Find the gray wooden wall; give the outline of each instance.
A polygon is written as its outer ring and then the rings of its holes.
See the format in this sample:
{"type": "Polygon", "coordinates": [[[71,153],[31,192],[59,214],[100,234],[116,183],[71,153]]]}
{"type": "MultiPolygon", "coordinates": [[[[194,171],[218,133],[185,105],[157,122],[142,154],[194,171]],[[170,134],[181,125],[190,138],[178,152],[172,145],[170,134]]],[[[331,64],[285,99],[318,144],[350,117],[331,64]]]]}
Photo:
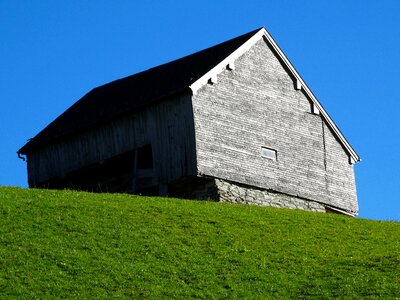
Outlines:
{"type": "Polygon", "coordinates": [[[147,144],[152,143],[154,157],[154,170],[160,183],[169,183],[186,176],[205,175],[276,191],[317,201],[353,212],[358,211],[353,166],[349,164],[349,157],[320,116],[311,113],[311,105],[303,92],[295,89],[293,81],[264,40],[260,41],[236,61],[234,70],[226,70],[219,74],[217,83],[204,86],[192,97],[188,94],[161,103],[142,111],[82,133],[28,155],[28,177],[30,186],[57,177],[61,178],[70,172],[147,144]],[[261,157],[261,146],[277,150],[277,162],[261,157]]]}
{"type": "Polygon", "coordinates": [[[154,169],[157,179],[164,184],[184,176],[196,174],[196,169],[192,107],[190,93],[171,100],[165,101],[147,109],[80,134],[53,145],[46,147],[27,156],[29,185],[34,186],[38,183],[46,181],[52,178],[62,178],[69,172],[79,169],[85,166],[103,161],[118,154],[126,152],[151,142],[154,155],[154,169]]]}
{"type": "Polygon", "coordinates": [[[218,83],[204,85],[193,98],[193,108],[195,119],[196,144],[198,171],[202,174],[258,187],[270,189],[287,194],[311,199],[353,212],[358,210],[353,167],[349,162],[349,157],[320,116],[311,113],[311,105],[303,92],[295,89],[293,80],[263,39],[236,61],[234,70],[225,70],[218,76],[218,83]],[[260,156],[261,146],[277,150],[277,161],[273,161],[260,156]]]}

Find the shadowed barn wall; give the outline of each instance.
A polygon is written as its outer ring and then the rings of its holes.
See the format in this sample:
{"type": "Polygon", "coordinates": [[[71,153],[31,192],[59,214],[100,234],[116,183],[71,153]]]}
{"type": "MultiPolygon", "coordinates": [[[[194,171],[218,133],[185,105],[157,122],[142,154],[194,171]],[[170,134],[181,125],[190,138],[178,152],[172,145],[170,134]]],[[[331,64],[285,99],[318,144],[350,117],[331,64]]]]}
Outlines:
{"type": "MultiPolygon", "coordinates": [[[[155,182],[167,183],[182,177],[196,174],[196,166],[194,140],[193,117],[190,95],[186,93],[133,114],[120,118],[108,123],[91,129],[35,151],[27,156],[28,164],[29,186],[46,186],[49,180],[68,178],[68,175],[90,165],[97,164],[121,154],[127,153],[145,145],[151,144],[154,172],[153,176],[155,182]]],[[[131,159],[127,159],[126,163],[130,162],[132,166],[127,166],[132,177],[133,164],[133,152],[131,159]]]]}

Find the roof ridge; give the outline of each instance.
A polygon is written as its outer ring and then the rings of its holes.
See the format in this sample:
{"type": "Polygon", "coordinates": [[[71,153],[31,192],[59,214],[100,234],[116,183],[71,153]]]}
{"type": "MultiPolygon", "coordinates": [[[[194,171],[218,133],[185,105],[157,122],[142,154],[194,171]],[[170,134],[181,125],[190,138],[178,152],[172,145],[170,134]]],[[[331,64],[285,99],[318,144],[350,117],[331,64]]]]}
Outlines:
{"type": "MultiPolygon", "coordinates": [[[[159,69],[176,63],[182,60],[191,58],[217,47],[221,47],[235,40],[238,40],[244,38],[245,36],[249,36],[249,40],[253,34],[255,34],[261,30],[261,29],[265,29],[264,27],[260,27],[260,28],[253,30],[241,35],[222,42],[208,47],[203,49],[186,55],[166,62],[149,68],[127,76],[119,78],[94,88],[92,90],[111,84],[118,81],[134,77],[150,71],[155,71],[159,69]]],[[[245,43],[246,41],[242,42],[245,43]]],[[[235,49],[233,52],[236,51],[235,49]]]]}

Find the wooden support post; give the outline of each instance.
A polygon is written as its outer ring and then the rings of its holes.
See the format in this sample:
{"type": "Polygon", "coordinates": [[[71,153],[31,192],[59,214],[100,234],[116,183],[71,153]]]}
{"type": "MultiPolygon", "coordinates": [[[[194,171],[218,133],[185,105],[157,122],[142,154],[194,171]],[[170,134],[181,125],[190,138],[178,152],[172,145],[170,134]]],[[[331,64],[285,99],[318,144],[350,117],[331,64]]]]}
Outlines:
{"type": "Polygon", "coordinates": [[[136,148],[134,151],[134,160],[132,174],[132,179],[131,188],[132,194],[135,194],[137,189],[137,174],[138,156],[138,151],[136,148]]]}
{"type": "Polygon", "coordinates": [[[160,181],[159,186],[159,195],[163,197],[167,197],[168,195],[168,185],[165,183],[161,183],[160,181]]]}

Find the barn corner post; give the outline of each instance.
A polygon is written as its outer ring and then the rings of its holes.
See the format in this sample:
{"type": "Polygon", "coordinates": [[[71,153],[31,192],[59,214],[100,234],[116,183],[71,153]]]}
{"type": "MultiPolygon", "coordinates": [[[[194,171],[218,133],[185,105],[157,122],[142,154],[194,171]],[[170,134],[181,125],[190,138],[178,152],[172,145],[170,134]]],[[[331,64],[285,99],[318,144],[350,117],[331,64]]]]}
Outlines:
{"type": "Polygon", "coordinates": [[[132,167],[133,167],[132,173],[132,177],[131,190],[130,192],[133,194],[137,193],[136,192],[137,186],[137,165],[138,159],[137,161],[138,156],[137,154],[137,150],[136,148],[133,152],[133,156],[134,156],[133,160],[134,162],[132,167]]]}

